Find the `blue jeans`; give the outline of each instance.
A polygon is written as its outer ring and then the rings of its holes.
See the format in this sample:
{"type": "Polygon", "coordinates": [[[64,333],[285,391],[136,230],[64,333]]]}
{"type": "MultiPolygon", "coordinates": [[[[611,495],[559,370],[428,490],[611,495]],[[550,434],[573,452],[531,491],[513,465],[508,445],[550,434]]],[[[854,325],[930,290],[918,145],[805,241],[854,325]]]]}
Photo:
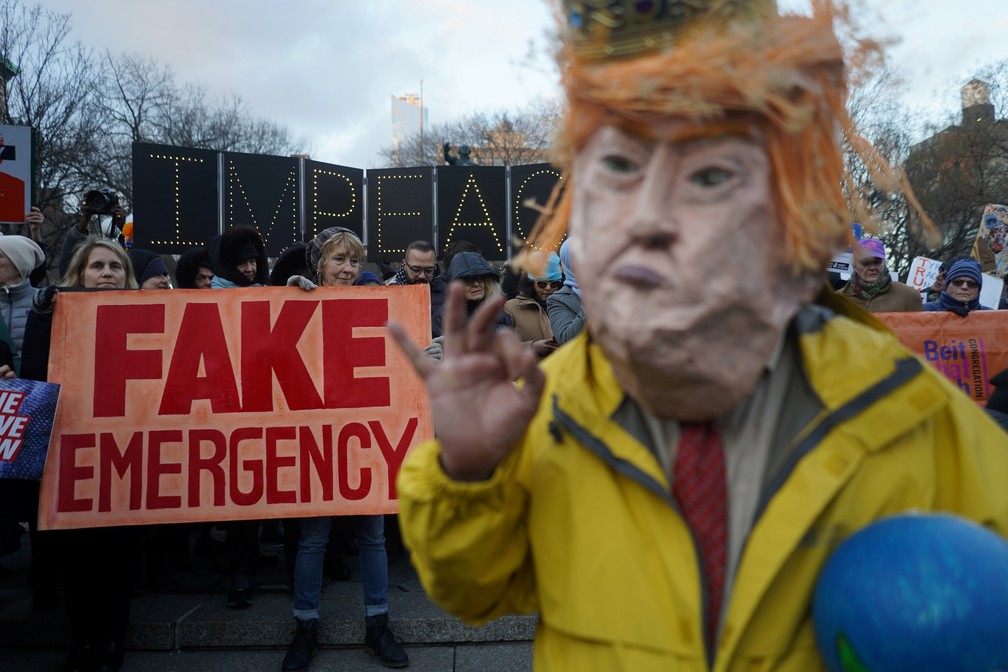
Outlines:
{"type": "MultiPolygon", "coordinates": [[[[300,522],[301,529],[294,575],[294,618],[301,620],[318,619],[323,577],[323,568],[325,552],[328,541],[332,517],[302,518],[300,522]]],[[[384,534],[384,518],[380,515],[362,515],[351,517],[359,552],[359,560],[366,617],[388,613],[388,570],[384,534]]]]}

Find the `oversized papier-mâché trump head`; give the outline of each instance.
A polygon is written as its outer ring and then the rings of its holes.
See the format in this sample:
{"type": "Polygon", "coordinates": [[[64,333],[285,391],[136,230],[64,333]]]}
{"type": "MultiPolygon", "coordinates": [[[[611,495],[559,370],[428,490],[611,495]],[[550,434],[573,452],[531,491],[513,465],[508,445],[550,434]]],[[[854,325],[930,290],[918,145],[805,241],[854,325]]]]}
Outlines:
{"type": "MultiPolygon", "coordinates": [[[[905,183],[854,129],[845,108],[847,93],[844,53],[834,31],[845,13],[832,2],[813,0],[812,16],[783,16],[769,0],[565,0],[555,6],[561,33],[559,60],[567,102],[553,158],[565,171],[566,190],[557,192],[533,236],[537,249],[552,249],[567,232],[593,341],[605,352],[624,391],[660,418],[699,420],[723,415],[751,394],[777,350],[789,321],[822,287],[827,259],[850,242],[850,220],[873,221],[865,208],[850,208],[844,193],[854,193],[840,153],[845,140],[860,154],[878,186],[895,191],[905,183]]],[[[853,43],[871,54],[873,42],[853,43]]]]}

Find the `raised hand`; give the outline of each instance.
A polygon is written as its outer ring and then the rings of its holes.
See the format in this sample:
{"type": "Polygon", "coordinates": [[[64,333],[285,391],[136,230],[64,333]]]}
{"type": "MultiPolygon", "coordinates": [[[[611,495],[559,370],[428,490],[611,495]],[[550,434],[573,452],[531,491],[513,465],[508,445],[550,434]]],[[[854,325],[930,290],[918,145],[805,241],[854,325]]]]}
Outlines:
{"type": "Polygon", "coordinates": [[[431,360],[409,337],[401,325],[390,323],[389,328],[398,344],[426,384],[432,406],[435,431],[440,442],[442,467],[447,475],[457,480],[471,481],[488,479],[517,443],[537,409],[545,381],[534,354],[520,342],[514,332],[508,329],[494,332],[493,326],[506,298],[500,296],[484,301],[466,324],[464,284],[456,281],[449,286],[445,306],[443,358],[440,363],[431,360]]]}

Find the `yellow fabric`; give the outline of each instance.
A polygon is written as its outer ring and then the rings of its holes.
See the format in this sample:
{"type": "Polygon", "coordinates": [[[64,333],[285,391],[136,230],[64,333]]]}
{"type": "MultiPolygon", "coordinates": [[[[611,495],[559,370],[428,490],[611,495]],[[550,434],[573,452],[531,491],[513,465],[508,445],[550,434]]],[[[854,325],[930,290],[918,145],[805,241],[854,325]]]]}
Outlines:
{"type": "MultiPolygon", "coordinates": [[[[583,335],[545,361],[548,382],[540,409],[519,446],[487,482],[462,484],[447,478],[438,465],[439,444],[426,443],[409,456],[399,476],[400,522],[422,583],[435,601],[470,624],[479,624],[510,612],[540,612],[534,658],[536,670],[706,671],[698,569],[691,536],[667,495],[668,482],[649,450],[609,419],[623,397],[604,355],[583,335]],[[604,458],[577,440],[563,416],[588,435],[595,450],[612,451],[604,458]]],[[[811,596],[820,567],[841,540],[878,518],[910,509],[953,512],[1008,533],[1008,489],[1002,486],[1008,467],[1008,437],[958,390],[908,353],[870,317],[862,323],[835,316],[818,330],[799,337],[803,369],[826,409],[797,437],[812,446],[798,461],[756,521],[743,554],[722,627],[713,670],[806,672],[824,669],[815,647],[810,615],[811,596]],[[821,434],[820,423],[845,404],[858,402],[877,383],[893,385],[884,395],[821,434]]]]}

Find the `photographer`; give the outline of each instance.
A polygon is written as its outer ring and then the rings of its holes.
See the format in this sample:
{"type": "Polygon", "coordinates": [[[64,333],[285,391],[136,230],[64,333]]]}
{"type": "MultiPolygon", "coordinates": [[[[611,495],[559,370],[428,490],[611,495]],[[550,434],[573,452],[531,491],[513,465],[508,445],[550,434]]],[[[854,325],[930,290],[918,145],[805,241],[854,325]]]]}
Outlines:
{"type": "Polygon", "coordinates": [[[65,275],[69,266],[70,260],[76,247],[87,239],[89,235],[89,224],[95,215],[111,215],[112,219],[108,235],[104,232],[94,231],[106,237],[116,238],[125,224],[127,212],[120,204],[117,196],[114,192],[107,190],[93,190],[86,193],[82,199],[80,207],[80,218],[75,227],[69,229],[64,240],[61,252],[59,266],[60,276],[65,275]]]}

